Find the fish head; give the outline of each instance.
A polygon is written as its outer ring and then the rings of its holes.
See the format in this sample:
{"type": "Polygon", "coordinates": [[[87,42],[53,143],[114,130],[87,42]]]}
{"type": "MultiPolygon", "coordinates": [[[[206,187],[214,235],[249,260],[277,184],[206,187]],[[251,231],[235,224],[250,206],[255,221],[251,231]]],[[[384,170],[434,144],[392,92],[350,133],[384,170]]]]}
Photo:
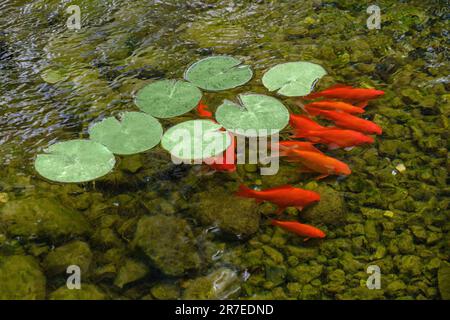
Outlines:
{"type": "Polygon", "coordinates": [[[337,173],[344,175],[349,175],[351,174],[351,170],[348,166],[348,165],[342,162],[337,165],[335,169],[337,173]]]}
{"type": "Polygon", "coordinates": [[[312,191],[310,191],[309,197],[308,197],[311,202],[316,202],[320,201],[320,194],[316,192],[312,191]]]}
{"type": "Polygon", "coordinates": [[[380,90],[373,90],[372,93],[375,99],[376,98],[377,98],[384,95],[385,93],[384,91],[380,90]]]}
{"type": "Polygon", "coordinates": [[[322,238],[321,239],[326,237],[326,236],[325,232],[321,231],[323,230],[317,229],[316,233],[316,237],[318,238],[322,238]]]}
{"type": "Polygon", "coordinates": [[[380,135],[382,134],[382,128],[379,126],[375,124],[374,125],[372,129],[372,130],[375,134],[380,135]]]}
{"type": "Polygon", "coordinates": [[[370,136],[362,135],[360,139],[360,140],[362,143],[373,144],[375,140],[372,136],[370,136]]]}

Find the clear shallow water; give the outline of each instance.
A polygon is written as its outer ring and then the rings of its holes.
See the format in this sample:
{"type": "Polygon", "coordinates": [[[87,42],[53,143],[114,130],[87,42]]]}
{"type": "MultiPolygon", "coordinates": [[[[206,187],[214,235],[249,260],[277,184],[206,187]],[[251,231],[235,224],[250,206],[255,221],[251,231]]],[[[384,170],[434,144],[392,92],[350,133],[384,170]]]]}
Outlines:
{"type": "MultiPolygon", "coordinates": [[[[12,256],[30,257],[34,264],[37,297],[65,297],[53,292],[64,284],[65,276],[48,258],[51,252],[74,242],[78,256],[92,254],[82,280],[92,285],[92,296],[104,298],[137,298],[228,297],[229,292],[241,298],[319,299],[374,298],[440,299],[438,273],[449,269],[443,261],[448,260],[448,55],[448,12],[441,2],[380,2],[382,30],[367,30],[366,6],[355,1],[323,2],[252,2],[205,1],[187,2],[135,1],[80,1],[82,28],[78,31],[68,30],[65,25],[69,1],[4,1],[0,6],[0,159],[2,166],[0,184],[4,205],[20,201],[14,214],[0,221],[0,252],[4,262],[12,256]],[[339,181],[331,177],[318,184],[331,193],[330,207],[299,217],[328,231],[327,240],[304,243],[294,236],[266,226],[271,207],[257,208],[257,214],[236,223],[237,227],[224,236],[210,225],[212,205],[230,198],[240,182],[268,187],[289,183],[316,188],[309,175],[296,175],[294,169],[285,164],[277,177],[262,178],[249,166],[240,168],[235,175],[218,174],[203,176],[195,169],[173,166],[164,152],[158,149],[137,157],[121,158],[117,170],[96,184],[60,186],[43,181],[34,172],[32,160],[38,152],[55,142],[87,136],[87,129],[91,123],[126,110],[137,110],[133,103],[134,92],[153,79],[181,78],[189,63],[213,54],[227,54],[237,57],[253,67],[256,76],[247,85],[221,93],[204,93],[204,101],[213,109],[225,98],[232,98],[242,92],[268,93],[259,81],[264,71],[277,63],[304,60],[320,63],[330,73],[318,85],[323,88],[336,83],[374,87],[387,91],[385,96],[369,105],[366,117],[383,126],[384,132],[373,146],[356,148],[350,152],[336,151],[330,154],[346,161],[353,170],[352,177],[339,181]],[[185,223],[190,227],[200,262],[184,275],[168,276],[138,248],[135,231],[139,218],[160,214],[177,219],[166,222],[172,226],[185,223]],[[31,207],[44,203],[43,212],[53,211],[47,207],[48,198],[55,199],[56,213],[66,206],[87,223],[54,235],[55,230],[63,230],[70,219],[57,222],[55,228],[30,229],[25,220],[48,224],[54,219],[29,213],[22,201],[31,207]],[[366,266],[370,264],[380,264],[384,281],[381,290],[367,290],[361,284],[367,279],[366,266]],[[208,291],[208,280],[225,273],[227,291],[216,293],[208,291]],[[54,84],[46,83],[42,77],[48,69],[60,72],[65,80],[54,84]],[[133,266],[142,271],[142,276],[119,286],[118,276],[134,272],[133,266]],[[250,234],[239,242],[233,234],[250,234]],[[407,168],[403,173],[395,169],[400,163],[407,168]]],[[[167,129],[171,124],[196,117],[193,113],[163,122],[167,129]]],[[[281,99],[294,112],[298,112],[291,100],[281,99]]],[[[21,292],[18,279],[12,287],[21,292]]],[[[23,257],[10,265],[21,265],[23,257]]]]}

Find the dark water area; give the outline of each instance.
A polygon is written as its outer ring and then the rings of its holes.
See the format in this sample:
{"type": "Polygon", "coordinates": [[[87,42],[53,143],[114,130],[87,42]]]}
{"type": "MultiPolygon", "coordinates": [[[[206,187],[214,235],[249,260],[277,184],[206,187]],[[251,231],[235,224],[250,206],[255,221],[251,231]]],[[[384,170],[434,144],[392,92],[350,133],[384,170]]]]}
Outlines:
{"type": "MultiPolygon", "coordinates": [[[[0,299],[396,299],[419,300],[450,299],[449,170],[449,5],[447,1],[377,1],[381,11],[381,29],[367,29],[367,3],[359,1],[232,1],[4,0],[0,2],[0,299]],[[59,184],[45,180],[36,173],[33,163],[36,155],[55,142],[88,137],[89,125],[124,111],[138,111],[133,100],[138,89],[158,79],[182,79],[185,70],[191,63],[211,55],[231,55],[253,68],[254,78],[243,86],[221,92],[203,92],[202,100],[213,110],[225,99],[232,99],[242,92],[253,92],[277,96],[293,114],[301,112],[292,99],[267,92],[261,81],[263,73],[276,64],[293,61],[309,61],[322,65],[328,73],[317,85],[316,91],[340,83],[360,87],[372,87],[385,91],[385,96],[370,102],[363,116],[384,128],[373,144],[326,153],[348,163],[353,173],[345,178],[330,177],[316,182],[311,174],[299,174],[296,166],[282,161],[277,176],[260,176],[257,165],[238,165],[236,173],[206,173],[198,166],[172,164],[169,154],[159,146],[147,152],[131,156],[117,156],[115,170],[94,182],[79,184],[59,184]],[[318,191],[323,197],[319,204],[300,212],[292,207],[282,215],[322,228],[328,237],[306,241],[268,223],[275,209],[272,205],[234,196],[241,183],[266,188],[287,184],[318,191]],[[82,290],[67,289],[67,266],[76,264],[81,270],[82,290]],[[68,5],[79,5],[81,12],[81,28],[73,31],[66,26],[68,5]],[[381,288],[367,289],[368,265],[380,267],[381,288]]],[[[194,111],[179,117],[161,120],[164,130],[181,121],[196,119],[194,111]]]]}

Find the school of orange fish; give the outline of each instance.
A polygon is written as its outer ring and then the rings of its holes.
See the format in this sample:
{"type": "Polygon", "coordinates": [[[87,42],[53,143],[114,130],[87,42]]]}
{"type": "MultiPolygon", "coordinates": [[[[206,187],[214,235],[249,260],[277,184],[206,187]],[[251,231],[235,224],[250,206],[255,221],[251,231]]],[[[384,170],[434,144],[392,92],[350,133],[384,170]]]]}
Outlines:
{"type": "MultiPolygon", "coordinates": [[[[381,96],[385,93],[380,90],[353,87],[344,85],[335,85],[327,89],[301,98],[306,100],[323,99],[303,105],[302,101],[298,99],[297,104],[305,111],[306,115],[291,114],[289,123],[292,130],[292,139],[305,139],[281,141],[278,144],[279,156],[284,158],[288,161],[301,164],[300,172],[318,173],[317,180],[324,178],[330,175],[348,175],[352,172],[346,163],[326,155],[314,146],[318,144],[325,145],[331,150],[342,148],[348,149],[359,145],[374,143],[374,138],[369,134],[382,135],[382,128],[373,122],[355,116],[355,114],[362,114],[369,101],[381,96]],[[333,122],[334,126],[322,126],[310,117],[321,117],[333,122]]],[[[300,210],[313,203],[320,201],[320,195],[313,191],[306,190],[288,185],[257,191],[241,185],[236,195],[241,197],[254,198],[257,202],[268,201],[278,206],[277,214],[282,213],[286,207],[295,207],[300,210]]],[[[326,236],[323,231],[313,226],[294,221],[271,220],[272,225],[280,227],[303,237],[307,240],[311,238],[322,238],[326,236]]],[[[209,166],[216,171],[232,172],[236,170],[235,142],[234,138],[229,148],[221,155],[216,157],[209,166]]],[[[206,105],[200,102],[197,108],[198,116],[214,121],[213,116],[206,105]]]]}

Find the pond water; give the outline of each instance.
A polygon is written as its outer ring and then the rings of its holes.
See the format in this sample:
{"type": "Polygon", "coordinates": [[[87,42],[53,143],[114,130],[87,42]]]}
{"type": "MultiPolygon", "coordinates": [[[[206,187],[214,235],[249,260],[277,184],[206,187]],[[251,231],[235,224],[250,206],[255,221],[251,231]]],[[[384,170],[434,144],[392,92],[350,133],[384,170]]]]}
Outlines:
{"type": "MultiPolygon", "coordinates": [[[[360,1],[241,1],[5,0],[0,6],[0,299],[398,299],[450,299],[448,150],[449,124],[448,3],[444,1],[380,1],[381,29],[368,29],[367,4],[360,1]],[[87,137],[90,124],[123,111],[139,111],[133,102],[136,92],[146,84],[159,79],[181,79],[189,64],[212,55],[232,55],[253,68],[253,80],[237,88],[220,92],[204,92],[202,99],[213,111],[225,99],[234,99],[239,93],[252,92],[276,96],[294,113],[301,112],[292,99],[268,93],[260,81],[265,71],[276,64],[292,61],[309,61],[322,65],[329,73],[318,82],[316,90],[338,83],[384,90],[384,97],[370,102],[363,117],[379,124],[384,130],[372,145],[326,152],[350,165],[353,174],[345,178],[330,177],[316,182],[312,175],[299,173],[297,167],[283,161],[277,175],[261,177],[257,165],[239,165],[235,173],[214,172],[195,166],[173,164],[161,146],[139,155],[116,157],[117,163],[113,172],[93,182],[81,184],[59,184],[45,180],[35,172],[33,163],[37,154],[56,142],[87,137]],[[287,184],[316,190],[323,196],[320,204],[301,212],[291,207],[282,214],[284,219],[296,219],[323,229],[327,238],[306,240],[268,224],[275,208],[233,195],[241,183],[266,188],[287,184]],[[80,267],[82,290],[71,290],[66,287],[69,265],[80,267]],[[81,16],[79,31],[66,26],[68,5],[79,5],[81,16]],[[371,264],[379,267],[382,287],[371,290],[366,286],[371,264]]],[[[181,121],[199,118],[193,111],[179,117],[161,120],[164,130],[181,121]]]]}

